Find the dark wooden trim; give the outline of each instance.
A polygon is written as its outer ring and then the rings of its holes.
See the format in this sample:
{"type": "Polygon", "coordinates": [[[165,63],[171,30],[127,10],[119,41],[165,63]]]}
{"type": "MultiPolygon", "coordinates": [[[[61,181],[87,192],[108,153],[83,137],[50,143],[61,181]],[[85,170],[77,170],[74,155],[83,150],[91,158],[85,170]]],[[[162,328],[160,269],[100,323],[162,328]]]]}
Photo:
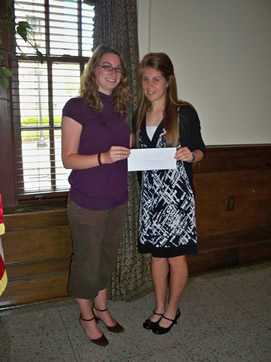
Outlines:
{"type": "Polygon", "coordinates": [[[249,170],[256,169],[271,169],[271,144],[265,144],[261,145],[239,145],[217,146],[207,146],[207,151],[204,160],[194,166],[194,173],[200,173],[223,172],[249,170]]]}
{"type": "Polygon", "coordinates": [[[16,280],[22,280],[28,277],[33,277],[33,275],[50,275],[56,273],[60,273],[64,272],[66,273],[69,267],[70,263],[70,254],[66,257],[61,257],[53,259],[45,260],[36,260],[36,262],[22,263],[7,263],[6,266],[9,282],[16,280]]]}
{"type": "Polygon", "coordinates": [[[0,304],[0,309],[3,309],[20,304],[34,303],[47,300],[63,298],[68,296],[66,290],[67,283],[68,279],[68,271],[61,273],[57,273],[49,275],[36,276],[31,278],[29,277],[22,280],[16,280],[8,282],[8,286],[5,292],[1,297],[0,304]]]}
{"type": "Polygon", "coordinates": [[[59,226],[68,225],[67,215],[66,213],[66,209],[62,209],[36,212],[32,212],[20,214],[16,214],[6,215],[4,220],[5,222],[6,233],[10,231],[15,232],[13,231],[41,228],[45,228],[55,226],[59,226]]]}

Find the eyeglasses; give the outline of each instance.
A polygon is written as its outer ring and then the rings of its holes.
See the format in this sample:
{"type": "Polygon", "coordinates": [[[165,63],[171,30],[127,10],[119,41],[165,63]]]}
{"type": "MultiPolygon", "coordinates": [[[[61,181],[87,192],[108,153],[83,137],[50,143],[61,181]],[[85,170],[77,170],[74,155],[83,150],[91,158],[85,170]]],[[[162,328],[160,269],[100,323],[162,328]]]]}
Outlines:
{"type": "Polygon", "coordinates": [[[123,68],[121,66],[115,67],[114,67],[110,65],[99,65],[97,66],[102,67],[105,71],[109,71],[110,72],[114,70],[118,73],[122,73],[123,72],[123,68]]]}

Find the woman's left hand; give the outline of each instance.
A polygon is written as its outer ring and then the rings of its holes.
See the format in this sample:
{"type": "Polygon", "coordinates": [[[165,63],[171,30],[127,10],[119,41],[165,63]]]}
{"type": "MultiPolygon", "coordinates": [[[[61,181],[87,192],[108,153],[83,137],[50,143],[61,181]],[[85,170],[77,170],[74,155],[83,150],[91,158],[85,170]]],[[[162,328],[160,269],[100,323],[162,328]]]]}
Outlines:
{"type": "Polygon", "coordinates": [[[192,162],[193,158],[192,151],[189,150],[188,147],[181,147],[176,151],[175,158],[178,161],[192,162]]]}

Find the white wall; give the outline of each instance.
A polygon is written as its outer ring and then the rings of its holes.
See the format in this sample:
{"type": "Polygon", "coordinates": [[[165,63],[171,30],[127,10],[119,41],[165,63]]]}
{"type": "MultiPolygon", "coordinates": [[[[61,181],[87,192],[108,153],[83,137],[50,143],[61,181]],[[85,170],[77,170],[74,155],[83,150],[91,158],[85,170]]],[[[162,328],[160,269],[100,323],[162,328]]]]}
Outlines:
{"type": "Polygon", "coordinates": [[[138,22],[140,58],[149,51],[159,51],[166,52],[172,59],[175,69],[178,85],[179,97],[191,102],[197,109],[201,120],[203,137],[207,145],[252,144],[262,144],[271,143],[271,0],[138,0],[138,22]]]}

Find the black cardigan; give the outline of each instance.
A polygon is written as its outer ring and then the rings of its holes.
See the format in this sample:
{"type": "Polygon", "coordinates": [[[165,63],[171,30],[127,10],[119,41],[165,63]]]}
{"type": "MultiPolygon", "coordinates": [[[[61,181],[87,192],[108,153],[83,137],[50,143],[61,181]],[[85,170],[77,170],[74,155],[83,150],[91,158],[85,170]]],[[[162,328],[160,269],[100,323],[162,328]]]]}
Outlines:
{"type": "MultiPolygon", "coordinates": [[[[195,109],[188,105],[183,105],[178,108],[179,118],[179,132],[180,142],[182,147],[188,147],[192,151],[197,149],[202,151],[205,157],[206,149],[205,145],[202,139],[201,132],[200,121],[197,113],[195,109]]],[[[193,189],[193,184],[192,163],[188,162],[184,162],[184,166],[186,170],[190,183],[193,189]]]]}
{"type": "MultiPolygon", "coordinates": [[[[188,147],[192,151],[197,149],[202,151],[205,156],[206,151],[206,147],[202,139],[201,132],[200,121],[197,113],[195,109],[189,105],[184,105],[178,106],[179,122],[179,134],[181,147],[188,147]]],[[[186,170],[189,180],[193,190],[193,182],[192,163],[188,162],[184,162],[184,166],[186,170]]],[[[138,172],[138,180],[141,186],[141,172],[138,172]]],[[[135,130],[135,124],[136,118],[134,115],[133,120],[133,127],[135,130]]]]}

